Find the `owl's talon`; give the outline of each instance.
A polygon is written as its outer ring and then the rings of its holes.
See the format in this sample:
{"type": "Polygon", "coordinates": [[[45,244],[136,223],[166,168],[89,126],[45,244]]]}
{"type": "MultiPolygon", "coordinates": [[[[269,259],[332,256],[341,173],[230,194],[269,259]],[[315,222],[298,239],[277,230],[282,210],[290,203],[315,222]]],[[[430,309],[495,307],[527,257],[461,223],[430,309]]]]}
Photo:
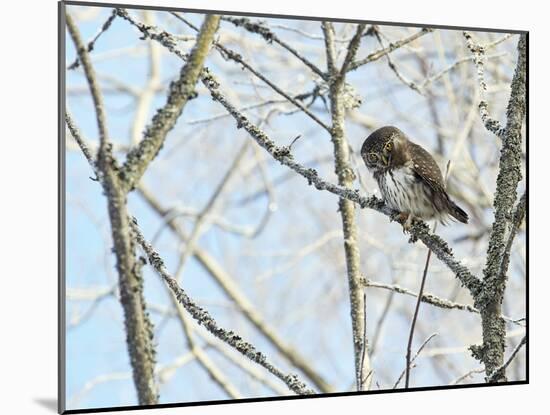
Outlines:
{"type": "Polygon", "coordinates": [[[403,232],[404,234],[410,231],[411,227],[412,227],[413,215],[409,213],[404,212],[400,214],[400,223],[402,224],[403,228],[403,232]]]}
{"type": "Polygon", "coordinates": [[[413,215],[409,215],[407,219],[403,225],[403,233],[408,232],[409,232],[412,227],[413,215]]]}
{"type": "Polygon", "coordinates": [[[405,233],[409,231],[412,226],[413,215],[409,213],[405,212],[400,212],[390,216],[390,222],[396,221],[402,225],[403,227],[403,233],[405,233]]]}

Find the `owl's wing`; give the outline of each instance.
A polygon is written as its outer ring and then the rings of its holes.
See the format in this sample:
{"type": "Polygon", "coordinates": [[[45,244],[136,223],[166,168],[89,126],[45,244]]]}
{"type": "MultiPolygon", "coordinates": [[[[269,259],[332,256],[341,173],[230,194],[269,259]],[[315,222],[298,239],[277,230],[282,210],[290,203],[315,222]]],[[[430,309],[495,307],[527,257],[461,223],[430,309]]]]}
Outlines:
{"type": "Polygon", "coordinates": [[[451,200],[445,190],[445,186],[441,172],[437,164],[431,155],[419,145],[409,142],[409,151],[413,164],[412,168],[416,177],[432,189],[433,202],[439,211],[445,211],[462,223],[468,223],[468,214],[455,203],[451,200]]]}
{"type": "Polygon", "coordinates": [[[438,194],[446,194],[442,174],[434,158],[423,148],[415,143],[409,142],[409,152],[412,163],[412,168],[416,176],[438,194]]]}

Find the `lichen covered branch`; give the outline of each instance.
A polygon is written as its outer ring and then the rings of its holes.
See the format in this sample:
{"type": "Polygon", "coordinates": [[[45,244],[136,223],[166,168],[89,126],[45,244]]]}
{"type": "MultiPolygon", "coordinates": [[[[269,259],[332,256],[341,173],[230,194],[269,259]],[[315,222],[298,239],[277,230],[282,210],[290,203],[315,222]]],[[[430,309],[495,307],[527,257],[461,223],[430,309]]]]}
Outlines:
{"type": "MultiPolygon", "coordinates": [[[[518,58],[515,72],[511,86],[511,92],[507,110],[507,121],[502,137],[502,146],[499,165],[494,202],[494,213],[495,217],[489,239],[486,263],[484,270],[483,289],[475,299],[476,306],[480,309],[482,319],[483,341],[482,346],[472,346],[473,355],[484,364],[487,374],[493,374],[497,368],[503,365],[504,361],[505,337],[506,333],[504,321],[501,316],[502,302],[506,285],[509,254],[508,250],[518,226],[518,220],[524,215],[525,205],[520,201],[514,215],[514,206],[516,202],[518,185],[522,177],[521,168],[521,158],[522,126],[526,109],[526,72],[527,38],[526,34],[521,34],[518,44],[518,58]]],[[[488,377],[486,381],[497,382],[507,381],[504,371],[499,371],[497,376],[488,377]]]]}
{"type": "Polygon", "coordinates": [[[522,339],[513,351],[510,356],[505,363],[493,371],[494,372],[487,377],[487,382],[493,382],[500,378],[504,376],[504,372],[516,356],[520,350],[527,342],[527,336],[524,336],[522,339]]]}
{"type": "MultiPolygon", "coordinates": [[[[141,178],[150,163],[156,156],[162,147],[168,133],[175,125],[188,101],[196,97],[195,86],[210,48],[219,24],[220,16],[216,15],[208,15],[203,23],[194,46],[180,72],[179,78],[171,82],[166,104],[158,110],[151,122],[145,129],[144,136],[140,143],[128,153],[126,161],[123,166],[120,174],[126,189],[131,190],[141,178]]],[[[156,40],[161,39],[167,40],[171,37],[164,32],[153,37],[150,26],[138,26],[144,35],[156,40]]],[[[131,21],[127,11],[122,9],[117,9],[117,14],[127,20],[131,21]]],[[[175,49],[175,41],[171,39],[170,43],[175,49]]]]}
{"type": "Polygon", "coordinates": [[[485,72],[484,63],[486,59],[485,52],[485,47],[474,42],[472,35],[468,32],[464,30],[463,34],[466,40],[467,46],[472,54],[477,73],[479,86],[480,101],[478,106],[481,119],[488,131],[492,132],[499,137],[502,138],[506,130],[501,125],[499,121],[495,119],[490,115],[488,107],[489,107],[488,103],[485,97],[485,93],[487,89],[484,73],[485,72]]]}
{"type": "MultiPolygon", "coordinates": [[[[467,311],[473,313],[480,314],[479,310],[472,305],[468,304],[457,303],[448,299],[437,296],[428,292],[424,292],[421,297],[421,301],[436,307],[450,310],[453,309],[467,311]]],[[[378,288],[413,297],[418,297],[418,293],[396,284],[388,284],[370,280],[363,278],[362,281],[363,286],[368,287],[378,288]]],[[[525,326],[521,321],[521,319],[516,319],[503,315],[502,318],[509,323],[523,327],[525,326]]]]}
{"type": "MultiPolygon", "coordinates": [[[[87,156],[102,185],[107,198],[108,210],[115,253],[117,261],[116,265],[119,277],[120,302],[123,308],[127,344],[134,381],[140,405],[149,405],[158,403],[158,392],[154,376],[155,358],[155,351],[153,343],[153,325],[147,313],[143,292],[142,263],[135,258],[135,244],[130,234],[129,220],[126,208],[126,192],[118,177],[116,165],[108,135],[104,108],[102,98],[97,85],[96,76],[90,61],[87,50],[82,43],[78,29],[71,16],[67,13],[66,20],[68,29],[74,43],[87,80],[93,98],[100,139],[99,153],[95,164],[91,157],[87,156]]],[[[70,117],[66,116],[67,122],[73,136],[78,135],[78,130],[72,125],[70,117]]],[[[82,139],[74,137],[81,145],[82,139]]]]}
{"type": "MultiPolygon", "coordinates": [[[[340,198],[338,203],[339,211],[342,221],[344,239],[343,243],[349,289],[351,321],[355,362],[356,382],[358,390],[369,390],[370,381],[364,382],[364,378],[370,380],[371,366],[366,341],[365,297],[361,284],[360,257],[355,216],[355,204],[348,199],[340,198]]],[[[356,55],[365,24],[357,25],[356,33],[348,44],[346,56],[341,68],[337,68],[335,56],[334,32],[332,24],[323,21],[323,31],[325,35],[325,46],[327,58],[327,68],[330,75],[329,92],[330,109],[332,125],[331,132],[335,166],[335,172],[338,178],[338,184],[347,189],[351,188],[355,177],[350,162],[350,148],[345,131],[345,108],[343,100],[346,70],[356,55]]]]}
{"type": "Polygon", "coordinates": [[[251,344],[247,342],[234,332],[221,328],[208,312],[196,304],[178,284],[174,278],[169,275],[160,256],[144,238],[138,227],[136,219],[131,222],[132,230],[138,243],[147,255],[149,262],[174,294],[178,301],[198,323],[205,327],[208,331],[218,338],[238,351],[251,360],[262,366],[280,379],[294,392],[301,395],[312,394],[315,392],[309,388],[293,374],[285,374],[279,369],[269,362],[264,354],[260,352],[251,344]]]}
{"type": "MultiPolygon", "coordinates": [[[[97,33],[90,42],[86,45],[86,49],[88,53],[93,51],[95,44],[101,35],[103,35],[110,27],[112,23],[116,16],[114,9],[113,11],[106,20],[101,27],[97,33]]],[[[80,59],[78,56],[67,68],[67,70],[72,70],[78,68],[80,65],[80,59]]]]}

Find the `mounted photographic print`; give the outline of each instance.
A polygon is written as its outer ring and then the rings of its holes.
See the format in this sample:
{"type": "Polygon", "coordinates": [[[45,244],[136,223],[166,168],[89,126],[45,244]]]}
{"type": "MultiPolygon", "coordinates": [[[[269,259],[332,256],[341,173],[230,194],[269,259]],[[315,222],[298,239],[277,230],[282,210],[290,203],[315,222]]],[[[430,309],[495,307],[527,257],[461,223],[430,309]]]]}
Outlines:
{"type": "Polygon", "coordinates": [[[309,17],[162,8],[120,4],[102,5],[68,1],[59,3],[61,256],[59,322],[59,412],[72,413],[104,409],[127,409],[361,394],[366,402],[370,394],[496,385],[528,383],[527,248],[528,32],[309,17]]]}

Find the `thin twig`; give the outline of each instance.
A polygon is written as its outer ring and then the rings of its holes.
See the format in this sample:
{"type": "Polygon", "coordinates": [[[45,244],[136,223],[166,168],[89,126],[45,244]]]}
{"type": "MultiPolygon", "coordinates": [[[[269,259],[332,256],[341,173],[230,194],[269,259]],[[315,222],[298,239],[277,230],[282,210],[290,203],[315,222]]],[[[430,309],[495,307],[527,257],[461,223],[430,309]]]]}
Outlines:
{"type": "MultiPolygon", "coordinates": [[[[111,14],[103,24],[97,33],[87,45],[86,49],[88,53],[93,51],[96,42],[102,34],[108,30],[116,16],[114,9],[111,14]]],[[[67,70],[72,70],[78,68],[80,64],[80,59],[78,56],[67,68],[67,70]]]]}
{"type": "Polygon", "coordinates": [[[238,171],[238,167],[246,154],[248,149],[249,141],[245,140],[237,153],[230,166],[218,184],[204,207],[198,215],[193,228],[189,236],[186,241],[185,249],[179,259],[178,268],[174,276],[177,281],[180,281],[180,277],[187,260],[193,253],[197,241],[201,235],[203,226],[207,221],[208,215],[214,210],[218,203],[219,199],[225,188],[232,178],[238,171]]]}
{"type": "MultiPolygon", "coordinates": [[[[424,292],[421,298],[424,303],[437,307],[445,309],[455,309],[478,314],[481,312],[472,305],[457,303],[447,299],[439,297],[431,293],[424,292]]],[[[397,293],[406,295],[417,298],[419,294],[415,292],[396,284],[387,284],[365,279],[361,282],[365,285],[363,286],[383,289],[397,293]]],[[[512,324],[524,327],[526,326],[522,322],[524,318],[516,319],[503,315],[502,316],[503,319],[512,324]]]]}
{"type": "MultiPolygon", "coordinates": [[[[276,29],[279,29],[292,32],[313,40],[317,40],[324,41],[324,36],[308,33],[304,31],[297,28],[291,27],[281,24],[274,24],[270,26],[276,29]]],[[[340,38],[334,38],[335,43],[349,43],[352,37],[340,38]]]]}
{"type": "MultiPolygon", "coordinates": [[[[437,73],[426,79],[424,81],[420,86],[423,90],[427,85],[432,83],[438,80],[442,77],[449,72],[453,70],[460,65],[464,63],[469,62],[476,58],[473,56],[467,56],[458,59],[454,62],[443,69],[437,73]]],[[[503,53],[499,53],[485,56],[485,59],[494,59],[502,57],[509,54],[505,52],[501,52],[503,53]]]]}
{"type": "MultiPolygon", "coordinates": [[[[368,373],[366,378],[363,378],[365,360],[368,348],[367,335],[366,330],[363,330],[363,337],[360,364],[360,368],[358,372],[360,376],[357,382],[358,386],[358,390],[363,390],[365,384],[367,380],[371,375],[373,371],[372,372],[372,368],[368,373]]],[[[366,293],[367,292],[363,291],[363,319],[366,323],[367,320],[366,299],[366,293]]]]}
{"type": "Polygon", "coordinates": [[[471,370],[457,378],[450,383],[450,385],[455,385],[461,382],[465,379],[471,376],[471,375],[484,372],[484,368],[482,367],[480,368],[471,370]]]}
{"type": "Polygon", "coordinates": [[[491,383],[497,381],[499,378],[504,377],[504,373],[507,367],[508,367],[519,351],[527,341],[527,335],[525,335],[513,351],[505,363],[499,367],[494,370],[487,378],[486,382],[491,383]]]}
{"type": "Polygon", "coordinates": [[[89,319],[93,314],[93,313],[104,299],[115,296],[117,289],[116,284],[111,287],[107,287],[107,289],[99,290],[95,293],[83,293],[76,290],[67,290],[66,297],[69,300],[79,300],[90,301],[92,302],[85,311],[76,315],[71,317],[67,322],[67,330],[73,329],[89,319]]]}
{"type": "Polygon", "coordinates": [[[349,67],[352,63],[358,51],[362,36],[366,26],[365,22],[357,25],[356,32],[353,37],[350,41],[348,45],[346,55],[344,61],[340,70],[340,76],[344,76],[348,70],[349,67]]]}
{"type": "MultiPolygon", "coordinates": [[[[410,361],[409,366],[413,366],[412,365],[421,352],[431,339],[438,335],[438,333],[433,333],[424,341],[417,351],[415,355],[410,361]]],[[[406,367],[401,373],[397,380],[393,386],[393,389],[396,389],[406,372],[406,367]]]]}
{"type": "Polygon", "coordinates": [[[432,251],[428,250],[424,269],[421,283],[413,317],[411,324],[408,340],[407,347],[406,359],[405,376],[405,388],[408,389],[409,387],[410,372],[411,358],[411,352],[412,344],[416,322],[418,317],[419,309],[426,279],[432,251]]]}
{"type": "Polygon", "coordinates": [[[429,28],[422,28],[421,30],[414,34],[408,37],[389,44],[388,47],[378,50],[370,54],[363,59],[354,62],[349,65],[348,71],[353,71],[361,66],[377,60],[386,55],[415,40],[424,35],[433,31],[433,29],[429,28]]]}
{"type": "MultiPolygon", "coordinates": [[[[396,65],[393,61],[389,53],[385,55],[388,65],[402,83],[422,96],[426,95],[423,89],[415,83],[405,78],[398,69],[396,65]]],[[[384,44],[378,29],[374,29],[374,33],[380,45],[384,48],[384,44]]]]}
{"type": "Polygon", "coordinates": [[[299,135],[295,137],[288,146],[290,151],[292,149],[292,147],[296,141],[302,137],[303,136],[299,135]]]}

